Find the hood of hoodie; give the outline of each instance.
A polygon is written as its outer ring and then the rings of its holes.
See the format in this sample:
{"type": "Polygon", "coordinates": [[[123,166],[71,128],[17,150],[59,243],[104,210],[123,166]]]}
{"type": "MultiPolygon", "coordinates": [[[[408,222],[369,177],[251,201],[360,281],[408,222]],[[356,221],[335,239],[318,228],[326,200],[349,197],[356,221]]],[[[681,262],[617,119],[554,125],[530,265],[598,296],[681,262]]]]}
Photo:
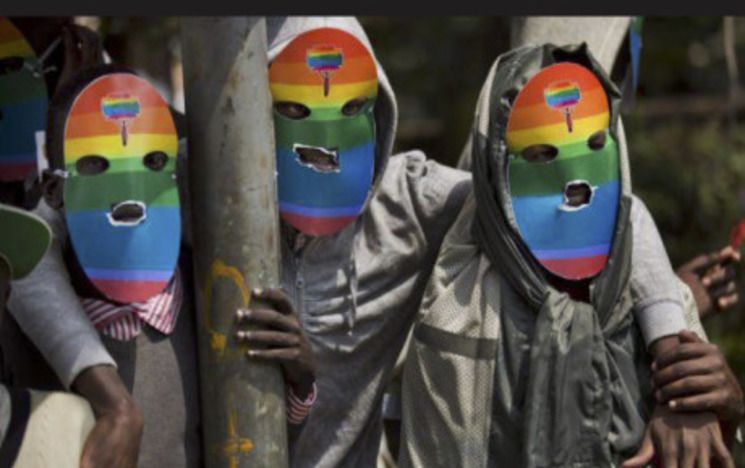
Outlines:
{"type": "Polygon", "coordinates": [[[592,57],[586,45],[560,47],[548,44],[539,47],[527,46],[509,52],[499,57],[491,69],[479,99],[473,131],[471,148],[473,165],[474,188],[478,202],[477,218],[474,227],[481,246],[494,263],[503,263],[506,258],[514,267],[507,275],[520,294],[535,304],[541,303],[547,288],[545,273],[522,239],[514,213],[509,188],[508,166],[509,160],[506,137],[509,117],[516,97],[528,81],[540,70],[552,64],[567,61],[577,63],[594,72],[608,96],[610,119],[609,133],[617,143],[619,152],[620,188],[619,206],[613,237],[613,241],[606,266],[592,282],[591,297],[598,310],[603,310],[599,302],[612,301],[621,291],[610,292],[616,279],[621,287],[625,286],[628,275],[627,267],[631,244],[628,218],[631,201],[631,192],[628,157],[625,138],[619,118],[620,94],[599,63],[592,57]],[[607,294],[599,294],[604,288],[609,290],[607,294]]]}
{"type": "MultiPolygon", "coordinates": [[[[375,162],[373,184],[370,195],[377,189],[392,152],[398,116],[398,111],[395,96],[386,74],[376,57],[370,41],[358,20],[353,17],[345,17],[300,16],[296,17],[266,17],[268,52],[268,60],[270,64],[294,38],[306,32],[321,28],[336,28],[351,34],[365,46],[373,57],[377,66],[378,84],[379,88],[374,110],[376,130],[375,139],[375,162]]],[[[367,204],[372,197],[368,195],[367,204]]]]}
{"type": "Polygon", "coordinates": [[[511,31],[511,44],[513,48],[529,45],[537,45],[551,43],[561,45],[586,43],[595,60],[601,65],[606,72],[610,73],[623,42],[627,35],[631,21],[631,17],[612,17],[608,16],[598,17],[587,16],[573,17],[569,16],[545,17],[520,17],[513,20],[511,31]]]}

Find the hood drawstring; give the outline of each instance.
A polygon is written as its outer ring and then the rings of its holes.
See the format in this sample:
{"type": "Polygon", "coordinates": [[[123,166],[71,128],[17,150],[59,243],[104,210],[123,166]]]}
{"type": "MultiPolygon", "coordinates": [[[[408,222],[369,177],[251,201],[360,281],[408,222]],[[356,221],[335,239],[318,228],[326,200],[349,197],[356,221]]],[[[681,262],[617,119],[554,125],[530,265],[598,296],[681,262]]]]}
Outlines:
{"type": "Polygon", "coordinates": [[[357,304],[358,278],[356,264],[356,251],[355,242],[361,223],[361,216],[355,220],[354,231],[354,235],[351,244],[350,260],[347,267],[347,274],[350,298],[351,300],[351,308],[346,310],[344,317],[348,327],[348,335],[352,335],[356,320],[357,312],[357,304]]]}

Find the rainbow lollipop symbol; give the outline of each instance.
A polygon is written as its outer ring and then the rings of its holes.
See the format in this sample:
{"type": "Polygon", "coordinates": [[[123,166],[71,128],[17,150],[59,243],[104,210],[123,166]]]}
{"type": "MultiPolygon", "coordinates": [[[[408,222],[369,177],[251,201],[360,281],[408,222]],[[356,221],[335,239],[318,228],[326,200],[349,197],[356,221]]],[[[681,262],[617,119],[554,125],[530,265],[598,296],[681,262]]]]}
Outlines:
{"type": "Polygon", "coordinates": [[[573,132],[572,118],[572,114],[581,97],[579,86],[574,81],[562,81],[549,85],[544,91],[544,95],[547,107],[558,110],[565,115],[568,132],[573,132]]]}
{"type": "Polygon", "coordinates": [[[140,114],[140,104],[138,98],[126,93],[114,93],[103,97],[101,101],[101,109],[103,114],[106,119],[118,124],[121,128],[122,143],[125,147],[127,144],[128,131],[127,127],[130,121],[135,118],[140,114]]]}
{"type": "Polygon", "coordinates": [[[328,96],[330,84],[331,74],[341,68],[343,61],[343,54],[340,48],[327,45],[322,45],[308,49],[306,57],[307,66],[312,70],[320,74],[324,81],[324,97],[328,96]]]}

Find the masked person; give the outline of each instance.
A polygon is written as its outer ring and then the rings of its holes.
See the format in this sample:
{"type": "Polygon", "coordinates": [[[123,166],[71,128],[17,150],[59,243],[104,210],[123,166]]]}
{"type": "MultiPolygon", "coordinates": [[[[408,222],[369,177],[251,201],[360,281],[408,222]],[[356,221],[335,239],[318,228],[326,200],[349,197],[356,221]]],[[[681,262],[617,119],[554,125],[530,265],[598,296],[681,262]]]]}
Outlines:
{"type": "MultiPolygon", "coordinates": [[[[507,463],[517,466],[615,466],[634,454],[641,441],[651,410],[649,361],[634,315],[630,288],[631,248],[637,241],[635,221],[640,215],[638,201],[631,196],[625,142],[618,118],[619,93],[584,47],[545,46],[521,48],[497,58],[482,91],[472,137],[474,193],[445,239],[418,318],[404,371],[402,466],[489,466],[507,463]]],[[[733,466],[713,414],[674,415],[661,404],[652,413],[650,427],[663,435],[660,458],[668,467],[678,462],[674,453],[678,449],[684,466],[709,462],[708,454],[733,466]]],[[[651,354],[658,354],[670,337],[651,342],[651,354]]]]}
{"type": "MultiPolygon", "coordinates": [[[[46,147],[55,176],[47,186],[42,214],[52,222],[62,255],[65,268],[58,273],[74,287],[73,298],[86,314],[89,321],[101,335],[101,340],[114,360],[124,383],[141,409],[144,420],[144,437],[139,456],[141,466],[199,466],[200,460],[196,348],[190,294],[190,261],[187,253],[181,253],[180,199],[175,176],[178,151],[178,138],[169,108],[151,84],[125,69],[106,66],[91,69],[75,77],[52,102],[46,147]],[[48,211],[48,204],[60,210],[63,220],[48,211]]],[[[22,284],[18,296],[28,301],[27,310],[39,309],[44,300],[43,292],[24,290],[22,284]]],[[[54,291],[66,300],[65,291],[54,291]]]]}
{"type": "MultiPolygon", "coordinates": [[[[0,40],[4,43],[0,69],[0,125],[0,199],[17,206],[32,208],[41,194],[35,181],[46,163],[43,147],[48,99],[73,75],[86,68],[102,63],[103,53],[100,40],[94,32],[84,27],[73,24],[71,17],[20,18],[0,18],[0,40]]],[[[58,371],[65,368],[63,380],[66,386],[79,392],[94,406],[98,420],[85,447],[83,462],[109,465],[121,452],[122,447],[137,445],[141,434],[137,429],[140,416],[116,371],[113,359],[109,356],[82,309],[68,305],[64,312],[64,320],[60,320],[58,314],[38,321],[36,314],[9,315],[0,328],[2,346],[7,356],[24,356],[30,365],[12,369],[17,380],[36,386],[43,383],[49,370],[38,352],[22,332],[21,327],[45,350],[45,357],[58,371]],[[49,330],[49,319],[58,326],[49,330]]],[[[43,271],[50,263],[46,256],[40,267],[43,271]]],[[[58,247],[54,239],[52,252],[58,247]]]]}
{"type": "MultiPolygon", "coordinates": [[[[373,466],[380,442],[382,395],[412,323],[443,236],[452,225],[471,187],[469,174],[429,161],[417,150],[391,156],[397,119],[395,96],[359,22],[349,18],[297,17],[267,19],[271,91],[274,98],[280,211],[282,216],[282,290],[261,291],[272,307],[238,312],[237,338],[250,343],[249,357],[278,360],[292,385],[297,385],[300,399],[314,391],[308,375],[315,373],[316,399],[290,450],[294,466],[373,466]],[[258,323],[271,327],[259,332],[243,325],[258,323]]],[[[50,265],[16,288],[10,304],[20,313],[35,309],[43,317],[51,308],[39,308],[42,298],[58,307],[74,307],[77,300],[66,295],[69,285],[58,267],[50,265]]],[[[677,293],[655,291],[661,301],[645,305],[641,316],[666,315],[666,321],[647,320],[650,340],[685,328],[677,293]],[[655,309],[657,304],[672,304],[671,308],[655,309]]],[[[644,259],[655,263],[666,256],[662,249],[644,259]]],[[[644,239],[656,236],[656,232],[641,231],[644,239]]],[[[46,322],[46,331],[59,325],[46,322]]]]}
{"type": "MultiPolygon", "coordinates": [[[[644,21],[642,17],[570,17],[531,16],[513,18],[511,24],[511,48],[547,43],[566,44],[586,42],[597,60],[622,92],[622,113],[632,110],[639,78],[642,47],[642,28],[644,21]]],[[[718,251],[700,255],[686,262],[677,268],[676,273],[686,286],[681,288],[686,300],[695,300],[699,315],[703,317],[733,307],[738,300],[734,266],[740,261],[739,252],[729,246],[718,251]]],[[[657,275],[651,270],[646,278],[639,278],[638,288],[648,288],[655,284],[657,275]]],[[[459,168],[468,169],[470,162],[470,151],[464,151],[459,162],[459,168]]],[[[644,255],[643,251],[635,254],[644,255]]]]}
{"type": "Polygon", "coordinates": [[[0,188],[2,197],[5,201],[19,205],[23,203],[24,181],[35,178],[37,171],[37,156],[40,152],[39,144],[43,139],[48,99],[46,84],[44,78],[44,68],[43,57],[39,60],[34,50],[24,36],[8,19],[0,17],[0,188]]]}
{"type": "MultiPolygon", "coordinates": [[[[64,269],[60,271],[49,265],[39,273],[69,279],[62,293],[74,288],[75,302],[82,307],[118,366],[118,372],[144,414],[144,439],[139,455],[139,466],[200,466],[201,459],[196,351],[188,243],[182,243],[181,201],[177,173],[184,176],[175,126],[169,109],[152,85],[123,67],[107,66],[93,68],[73,80],[52,103],[47,146],[55,176],[47,184],[42,212],[51,220],[56,220],[55,237],[63,243],[64,269]],[[64,222],[48,211],[50,206],[62,209],[64,222]]],[[[23,283],[14,302],[19,310],[39,310],[39,290],[23,283]]],[[[301,422],[313,399],[302,401],[289,391],[288,412],[291,422],[301,422]]]]}
{"type": "MultiPolygon", "coordinates": [[[[42,392],[12,385],[3,375],[0,385],[0,465],[9,467],[30,468],[42,468],[50,466],[78,466],[85,437],[94,424],[94,417],[90,407],[82,398],[63,392],[42,392]]],[[[0,321],[3,320],[6,299],[9,293],[12,281],[25,277],[39,262],[50,244],[52,230],[40,217],[8,205],[0,204],[0,288],[0,321]]]]}

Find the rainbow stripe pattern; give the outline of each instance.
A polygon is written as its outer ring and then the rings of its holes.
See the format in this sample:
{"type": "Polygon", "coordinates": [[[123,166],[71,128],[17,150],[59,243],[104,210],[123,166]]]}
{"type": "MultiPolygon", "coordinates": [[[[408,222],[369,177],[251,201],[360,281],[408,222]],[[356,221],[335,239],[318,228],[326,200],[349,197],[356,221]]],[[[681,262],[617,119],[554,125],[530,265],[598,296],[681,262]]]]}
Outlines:
{"type": "Polygon", "coordinates": [[[563,112],[566,120],[567,128],[570,133],[573,131],[572,116],[572,112],[574,108],[579,102],[581,97],[579,88],[576,83],[569,81],[563,81],[549,86],[544,91],[544,96],[548,107],[563,112]]]}
{"type": "Polygon", "coordinates": [[[373,107],[378,87],[376,64],[370,52],[358,39],[348,33],[335,28],[320,28],[300,34],[288,44],[270,65],[269,74],[270,88],[274,103],[297,103],[307,107],[311,114],[301,119],[291,119],[276,111],[274,116],[277,153],[278,193],[280,212],[283,220],[304,233],[317,236],[333,234],[354,220],[362,211],[372,184],[375,156],[375,139],[373,107]],[[337,155],[339,172],[321,173],[302,163],[296,150],[298,146],[319,148],[337,155]],[[354,99],[362,99],[365,103],[356,115],[345,115],[342,111],[343,106],[354,99]],[[321,74],[334,71],[331,86],[321,74]]]}
{"type": "Polygon", "coordinates": [[[508,170],[512,206],[520,235],[537,260],[550,272],[566,279],[577,280],[596,276],[605,267],[612,242],[620,190],[619,150],[609,131],[610,118],[607,95],[597,77],[589,70],[575,63],[563,62],[546,67],[528,81],[516,98],[509,119],[506,137],[510,157],[508,170]],[[569,182],[585,181],[593,188],[590,203],[579,209],[566,209],[564,190],[569,182]],[[535,145],[550,145],[558,148],[558,156],[551,162],[531,162],[522,157],[523,150],[535,145]],[[570,132],[561,113],[548,106],[547,99],[550,94],[556,107],[574,106],[574,129],[570,132]],[[605,133],[605,144],[593,150],[588,145],[588,139],[599,132],[605,133]]]}
{"type": "MultiPolygon", "coordinates": [[[[48,100],[46,85],[43,77],[34,75],[28,67],[9,67],[0,76],[0,182],[6,182],[23,180],[37,170],[37,151],[35,133],[45,129],[48,100]]],[[[22,63],[22,61],[36,61],[36,54],[20,32],[8,19],[0,17],[0,61],[22,63]]]]}
{"type": "Polygon", "coordinates": [[[95,79],[76,96],[67,116],[64,138],[64,161],[69,175],[64,188],[65,219],[76,256],[88,279],[106,298],[121,303],[142,302],[159,293],[166,287],[174,272],[179,254],[181,230],[178,192],[174,176],[178,146],[176,130],[167,105],[152,85],[136,75],[125,73],[111,73],[95,79]],[[109,218],[114,206],[123,202],[139,202],[145,205],[146,218],[137,225],[114,225],[109,218]],[[80,159],[90,155],[102,156],[110,162],[107,171],[94,175],[84,175],[78,172],[77,164],[80,159]],[[159,171],[144,166],[144,156],[155,151],[162,151],[169,157],[165,167],[159,171]],[[121,136],[120,121],[123,117],[129,119],[129,142],[124,146],[121,136]]]}
{"type": "Polygon", "coordinates": [[[128,122],[136,117],[140,114],[140,104],[138,98],[125,93],[115,93],[101,99],[101,109],[103,114],[106,118],[120,123],[121,127],[121,134],[123,145],[127,146],[128,134],[127,128],[128,122]]]}
{"type": "Polygon", "coordinates": [[[105,118],[113,120],[130,119],[137,117],[140,112],[140,106],[138,98],[125,93],[117,93],[104,97],[101,102],[102,111],[105,117],[105,118]]]}
{"type": "Polygon", "coordinates": [[[318,46],[308,50],[307,55],[307,64],[310,69],[314,71],[334,71],[340,68],[343,62],[343,55],[341,49],[331,46],[318,46]]]}
{"type": "Polygon", "coordinates": [[[549,86],[544,92],[545,99],[547,104],[550,108],[559,109],[575,106],[579,103],[580,97],[580,91],[576,83],[569,81],[565,81],[549,86]]]}

